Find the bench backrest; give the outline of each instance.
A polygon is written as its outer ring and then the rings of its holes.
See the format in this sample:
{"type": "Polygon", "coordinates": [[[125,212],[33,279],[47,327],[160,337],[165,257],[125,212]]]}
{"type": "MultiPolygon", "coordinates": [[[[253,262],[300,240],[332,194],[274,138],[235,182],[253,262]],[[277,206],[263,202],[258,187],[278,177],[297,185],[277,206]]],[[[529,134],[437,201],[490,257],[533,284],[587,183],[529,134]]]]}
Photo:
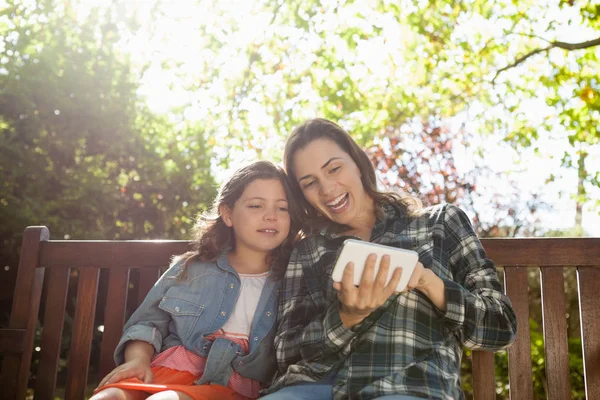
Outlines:
{"type": "MultiPolygon", "coordinates": [[[[99,279],[101,269],[108,269],[108,279],[98,375],[103,376],[114,367],[112,353],[122,333],[128,302],[136,307],[169,263],[172,256],[187,251],[189,242],[183,241],[51,241],[46,227],[28,227],[25,232],[18,269],[9,328],[0,330],[0,352],[3,356],[0,386],[6,399],[24,399],[26,391],[43,286],[45,291],[39,365],[36,372],[35,399],[53,399],[55,388],[69,280],[71,275],[78,274],[77,300],[74,315],[65,394],[65,399],[83,399],[87,381],[99,279]],[[130,270],[139,274],[136,297],[128,300],[130,270]]],[[[576,268],[577,275],[586,393],[587,399],[600,399],[600,256],[600,238],[555,238],[528,239],[482,239],[489,257],[504,270],[505,289],[513,304],[519,323],[517,338],[509,353],[510,399],[533,399],[532,368],[529,324],[528,267],[539,267],[542,291],[543,329],[545,348],[548,399],[562,400],[570,398],[569,366],[563,268],[576,268]]],[[[473,389],[475,399],[496,399],[493,353],[474,351],[473,356],[473,389]]]]}

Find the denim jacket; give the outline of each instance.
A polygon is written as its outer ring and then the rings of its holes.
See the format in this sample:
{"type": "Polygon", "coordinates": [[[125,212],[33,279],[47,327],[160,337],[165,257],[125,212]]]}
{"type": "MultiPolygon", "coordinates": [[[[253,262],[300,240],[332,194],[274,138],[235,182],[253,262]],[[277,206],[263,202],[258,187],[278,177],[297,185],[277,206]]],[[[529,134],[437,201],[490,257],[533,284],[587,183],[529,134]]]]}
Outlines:
{"type": "Polygon", "coordinates": [[[243,376],[266,384],[270,382],[276,370],[276,362],[273,343],[276,327],[280,282],[269,277],[264,286],[251,327],[249,339],[249,352],[244,355],[238,345],[225,338],[219,338],[211,342],[206,337],[220,329],[232,313],[238,298],[241,282],[237,273],[228,263],[227,251],[215,262],[202,262],[196,261],[189,264],[184,282],[177,282],[177,275],[184,263],[179,261],[173,265],[163,274],[125,325],[123,335],[114,353],[115,362],[119,365],[123,363],[126,343],[131,340],[140,340],[153,344],[156,354],[174,346],[182,345],[187,349],[207,359],[205,371],[196,384],[214,383],[226,386],[233,371],[243,376]]]}

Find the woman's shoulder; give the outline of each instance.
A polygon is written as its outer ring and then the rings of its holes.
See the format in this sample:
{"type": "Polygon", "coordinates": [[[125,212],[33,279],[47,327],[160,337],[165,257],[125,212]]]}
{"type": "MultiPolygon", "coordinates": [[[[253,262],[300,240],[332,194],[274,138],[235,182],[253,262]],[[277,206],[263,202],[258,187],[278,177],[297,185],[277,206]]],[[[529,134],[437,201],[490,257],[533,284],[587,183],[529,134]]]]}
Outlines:
{"type": "Polygon", "coordinates": [[[432,223],[438,223],[442,224],[450,220],[458,218],[460,219],[467,218],[465,213],[460,207],[453,204],[447,203],[443,203],[436,205],[425,207],[419,210],[419,212],[412,218],[417,219],[426,220],[432,223]]]}

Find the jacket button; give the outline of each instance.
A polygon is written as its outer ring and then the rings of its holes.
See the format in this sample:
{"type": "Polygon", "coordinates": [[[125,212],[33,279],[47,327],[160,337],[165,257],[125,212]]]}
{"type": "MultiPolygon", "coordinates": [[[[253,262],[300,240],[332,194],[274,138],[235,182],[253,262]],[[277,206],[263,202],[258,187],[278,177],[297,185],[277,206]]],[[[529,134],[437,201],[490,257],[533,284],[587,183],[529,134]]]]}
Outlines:
{"type": "Polygon", "coordinates": [[[269,310],[266,314],[267,316],[271,316],[272,314],[269,310]]]}
{"type": "Polygon", "coordinates": [[[226,312],[224,311],[222,311],[221,314],[222,316],[226,316],[226,312]]]}
{"type": "Polygon", "coordinates": [[[175,307],[174,309],[177,313],[178,311],[179,313],[180,309],[179,307],[175,307]]]}
{"type": "Polygon", "coordinates": [[[254,337],[253,339],[254,341],[258,341],[258,337],[254,337]]]}
{"type": "Polygon", "coordinates": [[[233,289],[235,285],[232,283],[230,285],[230,289],[233,289]]]}

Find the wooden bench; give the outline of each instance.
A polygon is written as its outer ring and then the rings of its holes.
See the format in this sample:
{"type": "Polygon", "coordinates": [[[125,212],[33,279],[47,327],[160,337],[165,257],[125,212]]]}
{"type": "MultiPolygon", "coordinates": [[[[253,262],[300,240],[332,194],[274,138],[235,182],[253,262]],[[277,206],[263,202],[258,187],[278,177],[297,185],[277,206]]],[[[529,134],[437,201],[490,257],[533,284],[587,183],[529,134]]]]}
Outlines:
{"type": "MultiPolygon", "coordinates": [[[[49,230],[44,227],[27,227],[24,235],[9,328],[0,330],[0,351],[3,356],[0,384],[5,399],[25,399],[43,285],[45,291],[39,365],[36,372],[35,399],[53,399],[55,389],[69,277],[77,271],[78,284],[65,392],[65,399],[83,399],[87,382],[100,270],[105,267],[109,272],[99,366],[99,375],[103,376],[114,367],[112,353],[120,337],[126,314],[130,269],[139,268],[139,290],[134,303],[138,305],[173,255],[182,253],[189,247],[186,241],[103,241],[49,240],[49,230]]],[[[548,399],[563,400],[570,398],[569,368],[563,268],[576,268],[578,287],[586,393],[587,399],[600,399],[600,238],[538,238],[524,239],[492,239],[482,240],[488,254],[504,272],[504,284],[518,317],[519,325],[517,338],[509,353],[510,399],[533,399],[532,364],[530,349],[529,308],[527,269],[536,266],[541,272],[543,323],[547,379],[548,399]]],[[[475,399],[496,399],[493,352],[473,352],[473,387],[475,399]]]]}

